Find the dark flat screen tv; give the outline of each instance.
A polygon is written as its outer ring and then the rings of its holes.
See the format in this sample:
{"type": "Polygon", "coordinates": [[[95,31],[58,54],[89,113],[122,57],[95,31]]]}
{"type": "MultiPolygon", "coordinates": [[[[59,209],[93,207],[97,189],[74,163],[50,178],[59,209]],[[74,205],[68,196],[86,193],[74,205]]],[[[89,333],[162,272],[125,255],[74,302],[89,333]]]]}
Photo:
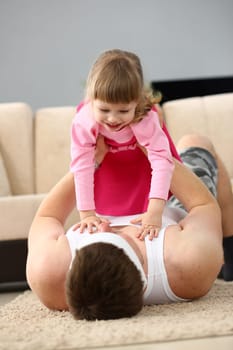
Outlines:
{"type": "Polygon", "coordinates": [[[219,77],[207,78],[187,79],[159,81],[152,81],[151,86],[153,91],[160,91],[163,97],[162,99],[162,103],[172,100],[191,97],[198,96],[202,96],[222,93],[233,92],[233,76],[228,77],[219,77]]]}

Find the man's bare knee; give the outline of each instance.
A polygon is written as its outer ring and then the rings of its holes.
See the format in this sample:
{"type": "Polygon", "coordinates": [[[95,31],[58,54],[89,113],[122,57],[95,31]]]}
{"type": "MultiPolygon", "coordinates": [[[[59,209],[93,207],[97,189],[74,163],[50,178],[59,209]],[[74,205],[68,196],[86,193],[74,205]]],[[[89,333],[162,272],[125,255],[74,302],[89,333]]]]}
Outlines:
{"type": "Polygon", "coordinates": [[[203,135],[195,134],[187,134],[183,136],[180,139],[177,144],[177,149],[179,152],[187,148],[192,147],[198,147],[203,148],[207,150],[215,156],[216,156],[216,153],[213,145],[209,138],[203,135]]]}

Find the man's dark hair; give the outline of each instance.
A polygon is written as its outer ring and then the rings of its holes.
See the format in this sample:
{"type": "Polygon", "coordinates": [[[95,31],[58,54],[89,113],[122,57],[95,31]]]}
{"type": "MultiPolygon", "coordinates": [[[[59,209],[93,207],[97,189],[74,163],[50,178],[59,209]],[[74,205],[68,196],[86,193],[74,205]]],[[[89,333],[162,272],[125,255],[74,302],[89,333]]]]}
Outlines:
{"type": "Polygon", "coordinates": [[[111,244],[101,243],[94,243],[77,251],[70,270],[67,276],[66,287],[67,301],[69,308],[75,319],[85,319],[89,320],[104,319],[115,319],[125,317],[130,317],[135,315],[142,309],[143,303],[143,285],[140,274],[134,264],[125,254],[123,250],[111,244]]]}

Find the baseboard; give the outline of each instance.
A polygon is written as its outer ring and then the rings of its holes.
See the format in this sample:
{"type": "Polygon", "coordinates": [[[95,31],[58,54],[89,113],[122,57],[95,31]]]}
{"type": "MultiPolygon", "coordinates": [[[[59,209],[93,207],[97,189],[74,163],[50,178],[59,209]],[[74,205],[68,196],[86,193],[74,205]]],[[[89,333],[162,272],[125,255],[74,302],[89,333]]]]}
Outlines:
{"type": "Polygon", "coordinates": [[[3,293],[17,291],[24,291],[30,289],[29,285],[28,285],[27,281],[16,281],[14,282],[4,282],[0,283],[0,293],[3,293]]]}

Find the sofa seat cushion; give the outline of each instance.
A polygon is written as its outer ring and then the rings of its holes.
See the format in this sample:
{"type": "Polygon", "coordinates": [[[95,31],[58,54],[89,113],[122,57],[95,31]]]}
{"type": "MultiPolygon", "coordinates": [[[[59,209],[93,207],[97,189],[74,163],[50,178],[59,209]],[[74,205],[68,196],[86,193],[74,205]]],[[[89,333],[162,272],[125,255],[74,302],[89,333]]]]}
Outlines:
{"type": "Polygon", "coordinates": [[[0,201],[1,224],[0,237],[0,241],[6,240],[23,239],[28,238],[29,229],[31,225],[33,217],[34,217],[39,206],[42,200],[45,196],[44,194],[38,195],[32,194],[30,195],[23,195],[2,197],[0,201]]]}
{"type": "Polygon", "coordinates": [[[8,196],[11,195],[11,191],[10,186],[8,179],[7,173],[5,167],[4,161],[0,150],[0,197],[4,196],[8,196]]]}
{"type": "MultiPolygon", "coordinates": [[[[30,195],[23,195],[2,197],[0,201],[1,224],[0,225],[0,241],[16,240],[23,239],[27,239],[30,227],[33,219],[43,199],[45,198],[46,194],[32,194],[30,195]]],[[[67,220],[65,226],[65,231],[80,220],[78,213],[75,208],[67,220]]]]}

